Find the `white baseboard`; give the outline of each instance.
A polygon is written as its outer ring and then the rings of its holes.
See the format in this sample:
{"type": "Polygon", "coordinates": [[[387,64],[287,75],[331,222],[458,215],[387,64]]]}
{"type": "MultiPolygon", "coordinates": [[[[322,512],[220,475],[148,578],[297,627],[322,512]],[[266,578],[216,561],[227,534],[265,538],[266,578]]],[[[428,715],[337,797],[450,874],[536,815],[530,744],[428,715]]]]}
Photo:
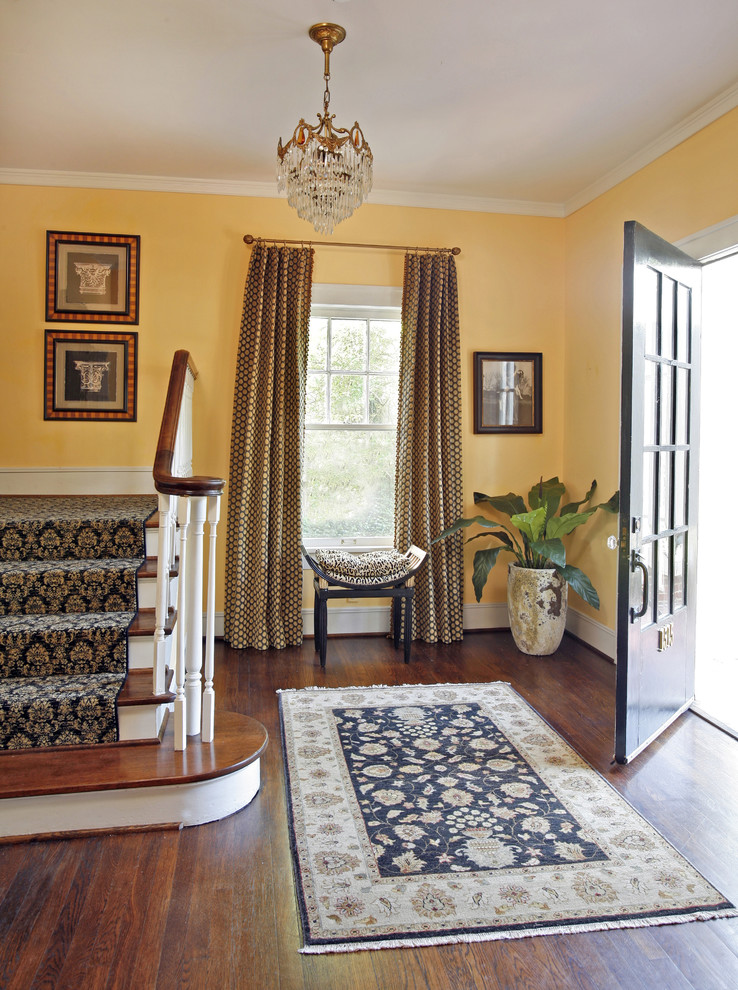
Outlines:
{"type": "Polygon", "coordinates": [[[155,494],[152,466],[140,467],[67,467],[63,468],[50,466],[31,468],[0,468],[0,493],[6,495],[74,495],[155,494]]]}
{"type": "MultiPolygon", "coordinates": [[[[355,635],[385,633],[389,630],[390,606],[356,607],[334,607],[328,609],[328,633],[335,635],[355,635]]],[[[595,620],[569,608],[567,619],[567,631],[614,661],[616,654],[616,633],[595,620]]],[[[507,606],[503,603],[470,603],[463,606],[463,628],[467,631],[478,630],[509,629],[507,606]]],[[[302,609],[303,625],[303,634],[310,637],[313,633],[313,609],[302,609]]],[[[216,630],[222,629],[222,615],[216,617],[216,630]]]]}
{"type": "Polygon", "coordinates": [[[574,610],[570,606],[567,616],[567,631],[594,649],[603,654],[614,662],[617,654],[617,640],[615,631],[610,629],[597,621],[574,610]]]}

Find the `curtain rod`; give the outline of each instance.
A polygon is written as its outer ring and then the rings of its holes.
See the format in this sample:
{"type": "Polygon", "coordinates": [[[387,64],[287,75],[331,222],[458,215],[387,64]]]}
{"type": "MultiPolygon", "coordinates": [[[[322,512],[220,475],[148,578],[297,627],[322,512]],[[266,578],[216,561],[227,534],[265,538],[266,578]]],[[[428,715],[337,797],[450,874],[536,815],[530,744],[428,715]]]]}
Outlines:
{"type": "Polygon", "coordinates": [[[413,246],[343,242],[323,241],[315,242],[307,240],[292,240],[281,238],[261,238],[247,233],[242,240],[247,244],[252,244],[259,240],[274,244],[297,244],[304,246],[360,248],[425,252],[448,252],[454,255],[459,255],[461,251],[460,247],[444,248],[421,247],[413,246]]]}

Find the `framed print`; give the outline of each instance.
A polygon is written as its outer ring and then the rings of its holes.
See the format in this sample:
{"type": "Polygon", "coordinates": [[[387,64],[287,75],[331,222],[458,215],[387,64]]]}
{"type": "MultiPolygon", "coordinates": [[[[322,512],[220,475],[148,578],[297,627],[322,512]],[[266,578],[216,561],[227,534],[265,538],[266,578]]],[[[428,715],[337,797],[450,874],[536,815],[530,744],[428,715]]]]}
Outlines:
{"type": "Polygon", "coordinates": [[[75,321],[138,324],[140,238],[136,235],[116,235],[47,231],[47,264],[46,321],[75,321]]]}
{"type": "Polygon", "coordinates": [[[542,433],[542,353],[474,352],[474,433],[542,433]]]}
{"type": "Polygon", "coordinates": [[[44,416],[46,420],[67,419],[136,421],[137,336],[136,332],[102,333],[47,330],[45,342],[45,405],[44,416]]]}

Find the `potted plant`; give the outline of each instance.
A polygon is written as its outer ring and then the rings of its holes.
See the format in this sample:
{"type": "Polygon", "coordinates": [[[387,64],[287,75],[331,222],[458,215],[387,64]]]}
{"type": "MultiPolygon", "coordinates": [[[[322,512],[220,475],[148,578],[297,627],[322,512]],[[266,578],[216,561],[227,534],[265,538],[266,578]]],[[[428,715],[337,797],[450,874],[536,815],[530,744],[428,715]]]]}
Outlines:
{"type": "Polygon", "coordinates": [[[596,486],[595,480],[582,500],[561,506],[565,485],[555,477],[533,485],[528,495],[528,507],[520,495],[512,493],[496,497],[474,492],[474,504],[483,504],[509,517],[509,524],[483,516],[459,519],[431,542],[437,542],[476,523],[485,530],[469,538],[468,542],[485,537],[493,537],[499,545],[475,552],[472,579],[476,597],[479,602],[488,577],[502,551],[510,552],[516,559],[508,566],[508,607],[511,629],[516,644],[521,651],[533,655],[548,655],[558,649],[565,627],[569,586],[594,608],[599,609],[599,597],[589,578],[578,568],[566,563],[566,552],[562,538],[588,521],[599,509],[614,514],[619,513],[619,492],[614,493],[607,502],[591,505],[596,486]]]}

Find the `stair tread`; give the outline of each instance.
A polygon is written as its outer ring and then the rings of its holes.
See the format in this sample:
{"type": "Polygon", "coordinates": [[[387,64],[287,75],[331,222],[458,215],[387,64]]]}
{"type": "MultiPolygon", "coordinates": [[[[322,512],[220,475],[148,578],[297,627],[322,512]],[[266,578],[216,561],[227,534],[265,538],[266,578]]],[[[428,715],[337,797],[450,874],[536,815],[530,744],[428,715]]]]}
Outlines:
{"type": "MultiPolygon", "coordinates": [[[[129,637],[136,636],[146,636],[154,634],[156,627],[156,616],[155,609],[139,609],[129,629],[129,637]]],[[[172,632],[176,618],[176,610],[170,608],[164,629],[167,635],[172,632]]]]}
{"type": "Polygon", "coordinates": [[[170,719],[162,741],[119,743],[0,752],[0,799],[52,794],[73,793],[186,783],[216,778],[241,769],[260,757],[267,745],[268,735],[263,725],[251,717],[228,711],[215,711],[215,737],[213,743],[202,743],[199,736],[189,737],[185,751],[174,751],[173,719],[170,719]]]}
{"type": "Polygon", "coordinates": [[[91,626],[101,629],[124,628],[131,623],[135,615],[133,611],[124,612],[76,613],[59,613],[35,615],[14,614],[0,616],[0,634],[15,633],[26,631],[36,631],[55,630],[70,631],[83,630],[91,626]]]}
{"type": "Polygon", "coordinates": [[[145,558],[141,557],[133,558],[95,558],[85,559],[71,558],[55,560],[30,560],[10,561],[0,560],[0,576],[16,573],[42,573],[47,574],[54,571],[69,572],[78,572],[86,570],[108,570],[117,571],[128,568],[137,568],[141,566],[145,558]]]}
{"type": "MultiPolygon", "coordinates": [[[[123,707],[137,705],[150,705],[167,704],[175,699],[175,695],[170,689],[160,694],[152,694],[153,672],[152,668],[140,668],[130,670],[117,700],[118,707],[123,707]]],[[[167,683],[170,684],[173,677],[173,671],[168,671],[167,683]]]]}

